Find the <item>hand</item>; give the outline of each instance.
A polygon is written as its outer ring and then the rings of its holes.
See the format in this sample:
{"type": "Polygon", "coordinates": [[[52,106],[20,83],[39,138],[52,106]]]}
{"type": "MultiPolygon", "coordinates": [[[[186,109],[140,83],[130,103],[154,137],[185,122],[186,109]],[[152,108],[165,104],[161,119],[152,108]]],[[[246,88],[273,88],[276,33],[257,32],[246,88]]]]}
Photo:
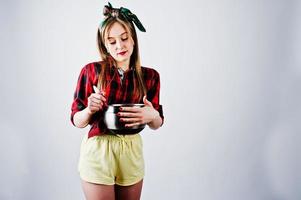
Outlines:
{"type": "Polygon", "coordinates": [[[93,114],[98,111],[103,109],[106,104],[106,102],[105,93],[99,90],[97,87],[93,86],[95,93],[92,93],[88,98],[88,107],[87,105],[88,112],[89,114],[93,114]]]}
{"type": "Polygon", "coordinates": [[[143,124],[147,124],[152,122],[155,118],[159,116],[159,112],[155,109],[153,107],[152,103],[146,99],[146,96],[144,96],[143,99],[143,101],[145,105],[144,107],[121,107],[121,112],[118,112],[117,115],[118,116],[120,117],[120,121],[125,123],[125,127],[131,127],[143,124]]]}

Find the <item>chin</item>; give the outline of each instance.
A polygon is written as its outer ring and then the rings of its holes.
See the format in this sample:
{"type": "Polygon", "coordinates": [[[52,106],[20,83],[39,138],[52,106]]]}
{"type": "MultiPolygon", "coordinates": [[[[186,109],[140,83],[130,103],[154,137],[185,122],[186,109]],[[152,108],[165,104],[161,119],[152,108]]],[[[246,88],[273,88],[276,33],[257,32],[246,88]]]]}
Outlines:
{"type": "Polygon", "coordinates": [[[119,58],[115,59],[117,62],[124,62],[130,59],[131,58],[119,58]]]}

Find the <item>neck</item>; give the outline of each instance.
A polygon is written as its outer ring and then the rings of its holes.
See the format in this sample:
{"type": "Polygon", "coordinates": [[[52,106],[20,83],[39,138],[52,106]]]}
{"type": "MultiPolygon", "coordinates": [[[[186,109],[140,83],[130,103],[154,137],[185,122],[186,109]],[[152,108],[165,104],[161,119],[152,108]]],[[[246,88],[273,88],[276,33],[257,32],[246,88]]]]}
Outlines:
{"type": "Polygon", "coordinates": [[[129,59],[128,61],[120,62],[118,62],[116,63],[118,68],[120,68],[124,71],[127,71],[129,68],[129,59]]]}

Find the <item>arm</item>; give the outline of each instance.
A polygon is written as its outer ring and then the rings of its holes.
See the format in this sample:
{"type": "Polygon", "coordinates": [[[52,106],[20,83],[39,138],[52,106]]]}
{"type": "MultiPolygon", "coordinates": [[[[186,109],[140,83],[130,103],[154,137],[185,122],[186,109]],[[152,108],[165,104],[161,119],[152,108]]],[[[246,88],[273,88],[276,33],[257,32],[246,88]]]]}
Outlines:
{"type": "Polygon", "coordinates": [[[152,119],[146,124],[152,129],[155,130],[157,129],[162,125],[163,121],[161,117],[160,116],[159,112],[155,109],[153,107],[151,103],[152,102],[150,102],[145,98],[144,102],[147,106],[148,102],[150,106],[152,109],[153,115],[152,119]]]}
{"type": "Polygon", "coordinates": [[[147,93],[147,98],[149,99],[143,99],[144,104],[153,108],[153,116],[154,116],[151,121],[147,123],[150,128],[155,130],[162,126],[164,122],[164,118],[163,114],[162,105],[161,106],[159,101],[160,93],[160,76],[158,72],[157,71],[153,71],[155,72],[153,77],[152,79],[152,83],[150,87],[148,87],[149,89],[147,93]]]}
{"type": "Polygon", "coordinates": [[[150,128],[155,130],[162,126],[164,120],[162,107],[159,103],[160,83],[160,79],[159,75],[156,71],[154,74],[149,80],[152,80],[152,82],[148,82],[147,88],[149,88],[147,95],[147,100],[145,95],[143,98],[143,101],[145,105],[143,108],[139,108],[123,107],[121,112],[119,112],[119,116],[121,116],[121,121],[126,122],[125,126],[130,127],[135,126],[141,124],[147,124],[150,128]]]}
{"type": "Polygon", "coordinates": [[[84,67],[81,72],[78,79],[77,84],[76,90],[74,94],[74,99],[72,105],[71,120],[75,127],[83,128],[85,127],[89,124],[92,117],[94,113],[102,109],[105,104],[106,104],[106,100],[104,96],[104,93],[99,91],[96,87],[94,89],[95,93],[93,93],[93,84],[91,80],[90,82],[91,70],[89,73],[87,72],[88,68],[84,67]],[[90,74],[90,76],[87,75],[90,74]]]}
{"type": "Polygon", "coordinates": [[[75,126],[79,128],[83,128],[87,126],[89,123],[92,115],[90,111],[89,112],[88,108],[87,106],[84,110],[76,112],[74,115],[73,119],[74,123],[75,126]]]}
{"type": "Polygon", "coordinates": [[[123,110],[117,114],[121,117],[120,120],[126,123],[125,127],[131,127],[136,126],[142,124],[147,124],[151,129],[155,130],[159,128],[162,124],[163,121],[159,113],[153,106],[151,102],[146,99],[146,96],[144,96],[143,101],[145,105],[145,106],[141,108],[129,107],[124,107],[120,108],[123,110]]]}
{"type": "Polygon", "coordinates": [[[161,127],[162,123],[163,122],[161,117],[158,115],[154,120],[149,123],[148,124],[149,127],[154,130],[159,129],[157,128],[161,127]]]}
{"type": "Polygon", "coordinates": [[[96,112],[103,109],[104,106],[106,102],[103,91],[102,93],[94,86],[93,85],[94,91],[97,93],[92,93],[88,98],[88,105],[85,109],[74,114],[73,120],[76,127],[82,128],[86,127],[89,123],[92,115],[96,112]]]}

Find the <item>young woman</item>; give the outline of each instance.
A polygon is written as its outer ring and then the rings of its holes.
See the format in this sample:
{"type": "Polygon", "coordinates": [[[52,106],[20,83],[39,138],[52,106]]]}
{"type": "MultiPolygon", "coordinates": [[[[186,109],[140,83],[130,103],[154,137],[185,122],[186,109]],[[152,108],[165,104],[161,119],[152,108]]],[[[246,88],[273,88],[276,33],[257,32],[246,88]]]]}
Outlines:
{"type": "Polygon", "coordinates": [[[135,24],[139,30],[145,32],[145,29],[135,14],[126,8],[113,8],[110,3],[103,9],[104,19],[98,29],[97,36],[98,46],[102,61],[90,63],[83,67],[80,73],[72,105],[71,120],[75,126],[81,128],[85,127],[89,124],[91,128],[82,141],[79,163],[79,171],[82,182],[83,190],[87,200],[111,200],[115,199],[130,200],[140,199],[144,174],[144,163],[141,137],[139,133],[135,134],[113,134],[109,133],[104,122],[103,118],[107,105],[115,103],[143,103],[145,107],[122,107],[117,114],[126,127],[131,127],[143,124],[147,124],[152,129],[158,129],[163,123],[163,116],[162,107],[159,103],[160,83],[159,73],[152,68],[142,67],[140,63],[138,43],[137,37],[134,25],[135,24]]]}

